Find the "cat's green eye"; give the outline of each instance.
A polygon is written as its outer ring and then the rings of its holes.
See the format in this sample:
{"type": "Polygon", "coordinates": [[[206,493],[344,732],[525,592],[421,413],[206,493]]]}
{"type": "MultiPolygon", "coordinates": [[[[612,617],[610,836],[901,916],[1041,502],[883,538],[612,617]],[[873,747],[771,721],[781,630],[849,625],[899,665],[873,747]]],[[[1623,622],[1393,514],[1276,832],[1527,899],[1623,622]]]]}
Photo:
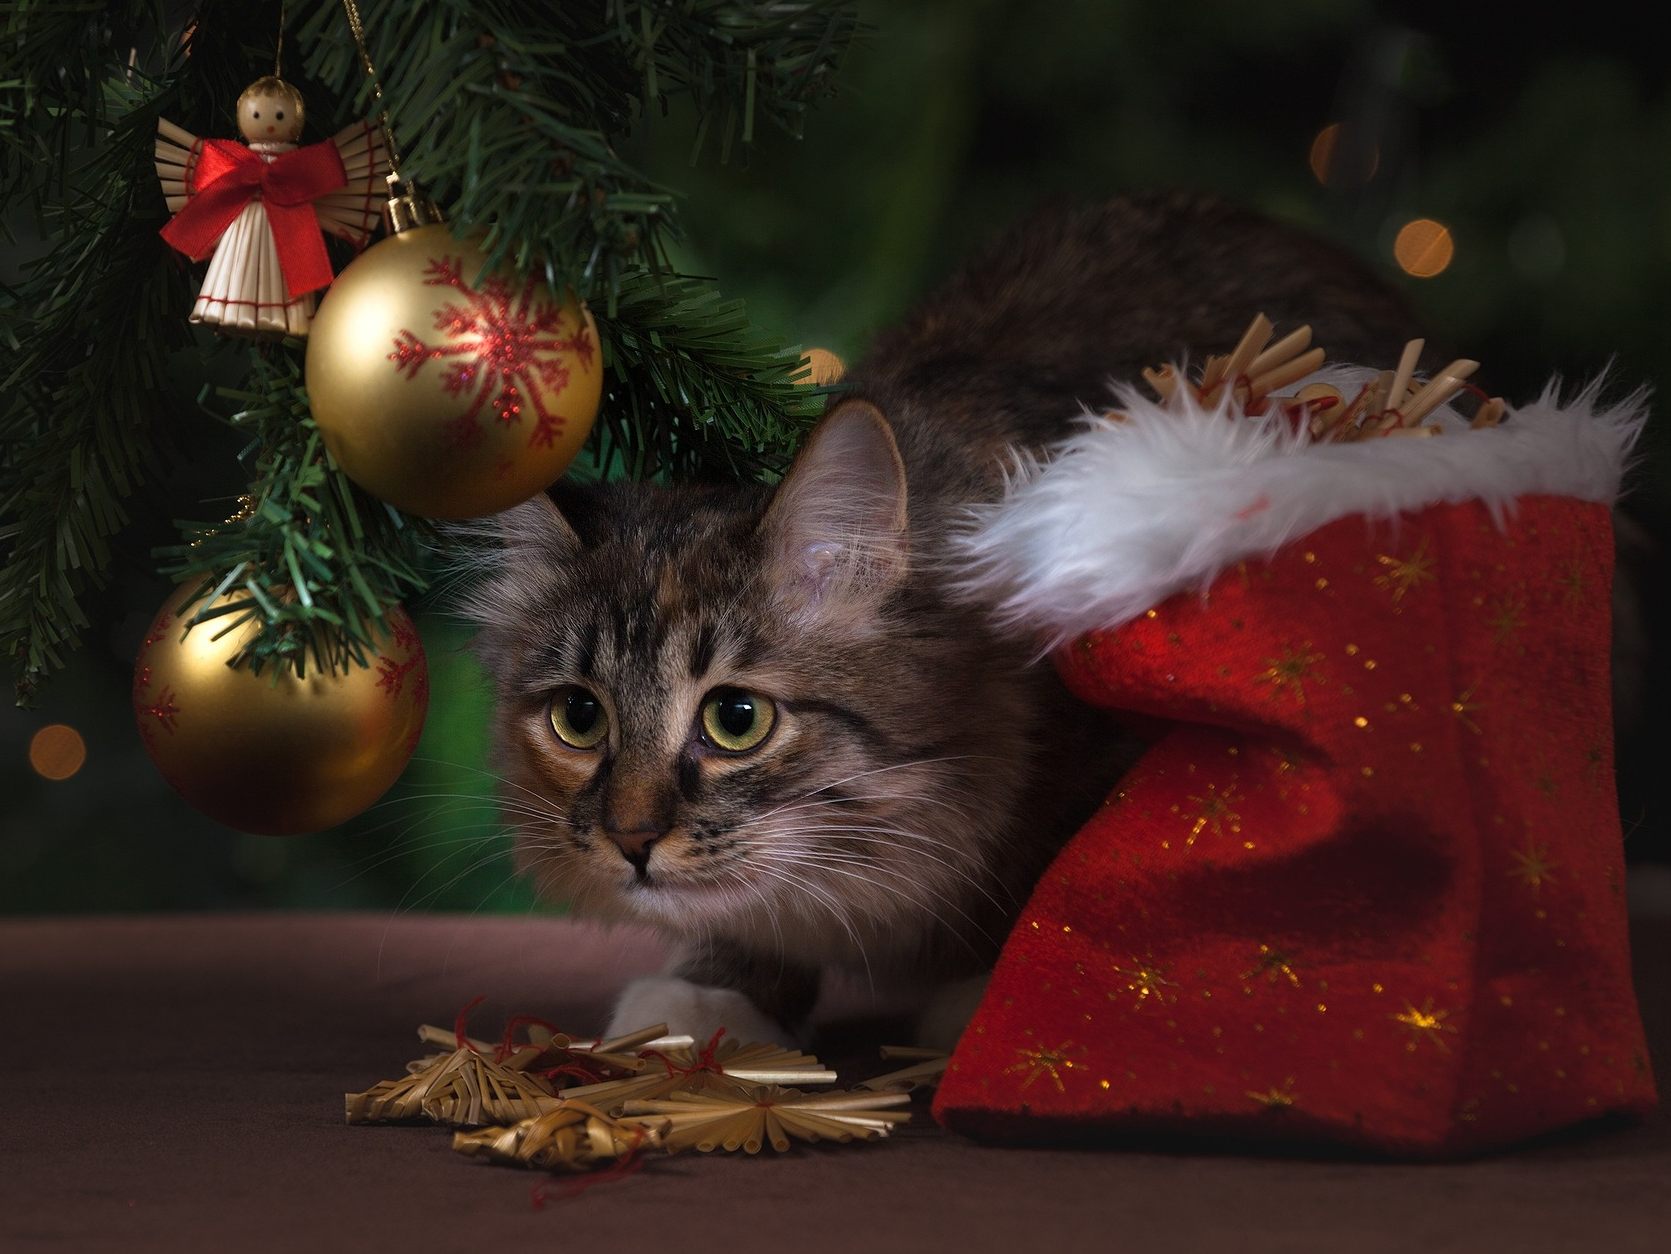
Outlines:
{"type": "Polygon", "coordinates": [[[566,745],[579,750],[595,749],[604,739],[608,730],[608,717],[600,701],[593,693],[579,686],[569,685],[557,690],[552,696],[549,708],[550,722],[555,733],[566,745]]]}
{"type": "Polygon", "coordinates": [[[701,710],[702,731],[705,738],[714,747],[730,752],[744,752],[757,748],[768,736],[775,722],[775,707],[770,699],[759,694],[736,688],[725,687],[714,690],[706,699],[701,710]]]}

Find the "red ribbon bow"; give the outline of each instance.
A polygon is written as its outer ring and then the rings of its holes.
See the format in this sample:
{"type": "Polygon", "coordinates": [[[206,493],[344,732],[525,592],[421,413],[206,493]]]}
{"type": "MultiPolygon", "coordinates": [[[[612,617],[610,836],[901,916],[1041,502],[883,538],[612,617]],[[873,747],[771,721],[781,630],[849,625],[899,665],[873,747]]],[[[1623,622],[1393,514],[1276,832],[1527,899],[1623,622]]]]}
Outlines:
{"type": "Polygon", "coordinates": [[[312,201],[346,185],[346,172],[334,142],[325,141],[287,152],[268,163],[246,146],[230,140],[206,140],[192,171],[192,198],[160,231],[169,245],[197,261],[209,255],[245,206],[258,196],[264,203],[290,300],[331,283],[333,275],[312,201]]]}

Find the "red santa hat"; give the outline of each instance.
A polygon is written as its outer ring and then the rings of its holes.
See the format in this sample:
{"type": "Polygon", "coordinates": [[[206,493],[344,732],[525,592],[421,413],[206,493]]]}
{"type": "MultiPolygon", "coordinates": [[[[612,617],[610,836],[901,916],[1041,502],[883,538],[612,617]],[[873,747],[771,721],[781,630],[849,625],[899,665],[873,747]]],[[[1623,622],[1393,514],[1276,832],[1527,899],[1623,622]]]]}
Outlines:
{"type": "Polygon", "coordinates": [[[1411,381],[1412,349],[1398,372],[1316,369],[1279,398],[1258,386],[1260,336],[1190,385],[1178,371],[1150,373],[1163,399],[1119,387],[1114,416],[1095,416],[1051,459],[1019,465],[1003,501],[981,513],[962,542],[969,588],[1049,646],[1074,692],[1104,707],[1161,720],[1166,730],[1039,882],[947,1072],[934,1111],[950,1127],[984,1136],[1032,1139],[1161,1133],[1348,1145],[1417,1156],[1473,1151],[1656,1100],[1629,975],[1608,687],[1611,504],[1645,415],[1642,396],[1604,405],[1595,385],[1563,401],[1555,384],[1520,409],[1488,400],[1470,420],[1449,403],[1473,363],[1460,363],[1432,385],[1411,381]]]}

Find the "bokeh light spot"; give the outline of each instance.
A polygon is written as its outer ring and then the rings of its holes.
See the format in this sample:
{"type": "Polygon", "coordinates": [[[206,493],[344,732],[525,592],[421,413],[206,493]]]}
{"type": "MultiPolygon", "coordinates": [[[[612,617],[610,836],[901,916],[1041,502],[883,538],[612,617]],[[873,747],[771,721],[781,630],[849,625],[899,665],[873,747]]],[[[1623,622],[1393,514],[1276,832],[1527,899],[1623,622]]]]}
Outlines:
{"type": "Polygon", "coordinates": [[[1309,166],[1318,183],[1331,187],[1359,187],[1370,181],[1378,170],[1379,150],[1377,145],[1371,145],[1364,152],[1342,143],[1345,136],[1342,124],[1332,123],[1322,129],[1313,140],[1309,154],[1309,166]]]}
{"type": "Polygon", "coordinates": [[[1454,243],[1449,229],[1437,221],[1421,218],[1408,222],[1398,231],[1393,247],[1395,260],[1402,270],[1414,277],[1429,278],[1442,273],[1450,264],[1454,255],[1454,243]]]}
{"type": "Polygon", "coordinates": [[[62,781],[74,776],[86,761],[86,747],[83,738],[74,728],[61,724],[53,724],[39,729],[31,739],[28,752],[30,765],[39,775],[49,780],[62,781]]]}
{"type": "Polygon", "coordinates": [[[829,386],[839,381],[845,373],[845,365],[841,358],[829,350],[822,348],[814,347],[806,350],[803,357],[803,363],[810,369],[806,381],[815,386],[829,386]]]}

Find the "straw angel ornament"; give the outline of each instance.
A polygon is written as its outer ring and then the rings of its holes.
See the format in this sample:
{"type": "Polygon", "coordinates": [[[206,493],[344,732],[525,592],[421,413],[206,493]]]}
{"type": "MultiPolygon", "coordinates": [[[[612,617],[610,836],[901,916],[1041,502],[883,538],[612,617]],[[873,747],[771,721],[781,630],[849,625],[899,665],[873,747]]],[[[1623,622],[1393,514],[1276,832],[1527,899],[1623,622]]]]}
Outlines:
{"type": "Polygon", "coordinates": [[[323,230],[362,246],[380,217],[377,205],[390,167],[382,137],[368,123],[349,126],[330,140],[299,148],[305,110],[299,91],[277,76],[265,76],[244,89],[237,103],[238,126],[245,142],[200,138],[160,118],[155,163],[172,218],[160,233],[170,245],[195,260],[213,256],[190,319],[232,334],[256,336],[306,336],[315,306],[314,292],[330,284],[334,275],[323,242],[323,230]]]}

